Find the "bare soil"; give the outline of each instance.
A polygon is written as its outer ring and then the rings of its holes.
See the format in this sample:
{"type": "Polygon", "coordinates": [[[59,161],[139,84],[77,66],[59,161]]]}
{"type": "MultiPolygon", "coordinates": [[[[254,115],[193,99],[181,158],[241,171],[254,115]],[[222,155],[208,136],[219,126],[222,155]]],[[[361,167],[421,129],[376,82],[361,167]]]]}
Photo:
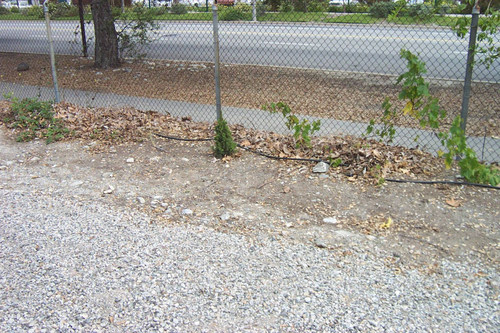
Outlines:
{"type": "MultiPolygon", "coordinates": [[[[398,105],[397,97],[400,89],[395,85],[396,78],[391,76],[353,74],[324,71],[237,65],[224,65],[221,70],[222,105],[249,108],[260,108],[268,103],[282,101],[287,103],[295,113],[335,119],[368,122],[372,119],[379,120],[383,112],[381,105],[386,97],[390,97],[394,105],[398,105]]],[[[120,69],[94,69],[92,60],[73,56],[56,56],[58,81],[61,88],[114,93],[135,96],[158,98],[208,104],[213,104],[215,99],[213,72],[213,64],[161,61],[125,62],[120,69]]],[[[500,84],[473,84],[470,103],[467,128],[468,135],[483,136],[500,136],[500,103],[498,103],[500,84]]],[[[52,81],[49,59],[47,55],[28,54],[0,53],[0,80],[43,86],[52,86],[52,81]],[[17,65],[25,61],[31,68],[25,72],[16,72],[17,65]]],[[[459,114],[461,107],[462,86],[460,83],[439,81],[431,84],[432,94],[440,99],[441,106],[450,113],[444,124],[449,125],[454,117],[459,114]]],[[[398,119],[398,125],[413,127],[420,126],[412,117],[398,119]]]]}
{"type": "MultiPolygon", "coordinates": [[[[349,255],[344,249],[345,244],[370,243],[374,251],[387,253],[385,266],[403,275],[406,269],[418,269],[433,275],[438,272],[441,260],[479,261],[497,269],[500,256],[499,230],[500,198],[498,190],[454,185],[429,185],[387,182],[380,186],[372,184],[378,177],[355,165],[368,166],[387,161],[394,166],[401,160],[403,164],[385,171],[393,177],[426,177],[425,169],[434,178],[453,179],[453,174],[443,173],[442,168],[434,167],[436,159],[416,151],[397,151],[368,142],[358,145],[353,141],[327,142],[328,146],[336,146],[346,159],[346,166],[331,169],[325,174],[312,173],[313,163],[274,160],[243,150],[233,157],[220,160],[214,158],[211,149],[212,142],[189,142],[163,139],[153,134],[159,131],[190,138],[213,136],[212,126],[134,110],[90,110],[63,103],[55,106],[56,115],[74,132],[71,139],[47,145],[40,139],[27,143],[14,142],[18,130],[3,125],[0,134],[0,187],[15,189],[19,186],[30,186],[34,190],[42,188],[56,196],[61,193],[103,201],[111,205],[127,206],[150,214],[153,223],[201,224],[225,232],[241,233],[254,237],[264,234],[279,238],[283,237],[349,255]]],[[[236,127],[232,130],[242,146],[286,156],[306,155],[317,150],[325,143],[322,138],[306,151],[293,151],[288,138],[267,133],[253,132],[236,127]]],[[[3,117],[9,113],[9,104],[4,102],[0,108],[3,117]]]]}

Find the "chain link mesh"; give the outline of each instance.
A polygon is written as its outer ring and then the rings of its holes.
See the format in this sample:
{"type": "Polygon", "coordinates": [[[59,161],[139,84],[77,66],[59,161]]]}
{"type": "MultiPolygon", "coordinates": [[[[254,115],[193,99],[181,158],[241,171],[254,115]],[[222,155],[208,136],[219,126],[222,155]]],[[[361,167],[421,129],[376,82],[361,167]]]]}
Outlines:
{"type": "MultiPolygon", "coordinates": [[[[455,116],[460,115],[468,49],[468,35],[461,39],[450,27],[457,18],[448,7],[433,8],[427,5],[408,5],[400,10],[397,17],[382,17],[371,7],[357,3],[341,4],[316,1],[270,1],[266,4],[257,1],[255,22],[250,4],[238,4],[229,7],[218,5],[219,24],[222,108],[223,115],[228,122],[268,131],[287,132],[283,118],[264,110],[262,106],[280,101],[288,104],[294,113],[312,120],[321,119],[320,135],[364,135],[370,119],[379,120],[383,112],[382,103],[387,96],[397,105],[403,107],[397,98],[400,88],[396,83],[397,76],[406,71],[405,61],[400,58],[400,49],[406,49],[419,56],[425,63],[431,90],[449,114],[444,124],[448,127],[455,116]]],[[[133,57],[144,55],[142,59],[125,58],[120,68],[103,70],[92,68],[92,58],[83,59],[80,25],[77,20],[60,20],[52,13],[51,25],[62,99],[85,106],[113,107],[132,106],[142,110],[154,110],[178,116],[190,116],[194,121],[216,121],[214,82],[214,50],[212,12],[203,2],[191,7],[185,2],[187,13],[173,14],[173,7],[153,7],[156,28],[148,33],[150,44],[136,45],[135,54],[124,54],[133,57]]],[[[0,47],[3,74],[0,78],[4,92],[13,91],[16,96],[35,94],[47,98],[52,98],[46,27],[42,17],[32,17],[21,11],[17,20],[10,15],[0,15],[0,47]],[[23,79],[23,72],[9,75],[23,58],[30,62],[31,69],[40,73],[37,79],[23,79]]],[[[469,142],[481,159],[491,162],[500,162],[500,84],[500,67],[497,60],[488,67],[481,63],[479,54],[473,73],[473,80],[467,122],[469,142]]],[[[399,120],[395,144],[420,148],[434,152],[442,147],[435,133],[421,130],[417,121],[410,116],[399,120]]],[[[94,52],[93,24],[89,21],[85,25],[89,56],[94,52]]],[[[126,26],[125,21],[116,21],[117,31],[122,31],[126,26]]],[[[498,34],[493,37],[496,46],[498,42],[498,34]]]]}

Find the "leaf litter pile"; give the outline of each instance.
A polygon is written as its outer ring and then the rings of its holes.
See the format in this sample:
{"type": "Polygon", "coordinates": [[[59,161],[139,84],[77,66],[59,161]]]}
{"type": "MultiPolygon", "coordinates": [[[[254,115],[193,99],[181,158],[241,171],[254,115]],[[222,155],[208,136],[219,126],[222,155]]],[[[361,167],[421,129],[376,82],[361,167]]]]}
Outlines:
{"type": "MultiPolygon", "coordinates": [[[[311,147],[297,148],[293,135],[284,135],[245,128],[239,125],[230,126],[235,141],[245,149],[284,159],[289,158],[318,159],[338,165],[334,171],[348,176],[350,181],[363,179],[371,181],[378,181],[391,175],[406,178],[435,178],[443,170],[442,163],[437,158],[416,149],[388,146],[376,141],[350,137],[316,137],[311,139],[311,147]]],[[[198,140],[212,139],[215,135],[214,124],[191,121],[190,117],[177,118],[152,111],[145,112],[130,108],[86,108],[63,102],[54,105],[55,117],[62,120],[71,133],[70,138],[94,141],[100,143],[93,149],[98,150],[108,145],[149,140],[153,143],[161,138],[154,134],[183,139],[198,140]]],[[[0,116],[2,120],[11,113],[9,102],[0,102],[0,116]]],[[[17,129],[12,129],[12,134],[16,134],[17,129]]]]}

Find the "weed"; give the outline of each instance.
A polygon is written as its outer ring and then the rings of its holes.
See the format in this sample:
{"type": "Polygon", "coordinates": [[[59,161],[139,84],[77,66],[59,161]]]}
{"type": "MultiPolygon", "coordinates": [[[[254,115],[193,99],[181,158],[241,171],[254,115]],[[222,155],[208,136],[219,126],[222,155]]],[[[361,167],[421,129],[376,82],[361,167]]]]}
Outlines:
{"type": "Polygon", "coordinates": [[[27,98],[20,101],[14,98],[13,97],[11,108],[12,115],[3,121],[9,126],[21,130],[16,139],[19,142],[29,141],[39,137],[45,138],[47,144],[56,141],[57,141],[65,137],[69,134],[69,130],[65,128],[61,120],[54,117],[52,106],[51,102],[45,102],[34,99],[27,98]]]}
{"type": "Polygon", "coordinates": [[[306,119],[299,120],[299,118],[291,113],[291,108],[287,104],[282,102],[272,103],[263,107],[264,110],[268,110],[272,113],[276,113],[280,112],[286,120],[286,125],[288,129],[293,131],[293,135],[295,139],[296,143],[296,149],[304,146],[310,148],[311,146],[311,135],[320,130],[320,120],[316,120],[311,123],[306,119]]]}
{"type": "Polygon", "coordinates": [[[389,142],[393,140],[396,131],[394,127],[395,120],[402,115],[409,115],[418,120],[421,128],[429,127],[438,131],[438,135],[447,152],[440,151],[439,156],[444,157],[445,167],[450,168],[455,158],[459,159],[458,165],[462,176],[469,182],[490,184],[494,186],[500,183],[500,170],[491,166],[487,166],[479,162],[473,149],[467,146],[465,133],[460,126],[462,121],[461,117],[457,116],[448,132],[439,131],[442,119],[446,116],[445,110],[440,108],[438,99],[430,95],[429,86],[422,76],[426,71],[425,64],[409,51],[403,49],[400,56],[407,60],[408,71],[398,77],[397,83],[403,82],[402,89],[399,95],[399,100],[406,100],[406,106],[401,110],[393,108],[387,97],[383,104],[384,113],[381,120],[382,124],[382,129],[375,129],[375,120],[371,120],[367,130],[367,134],[374,133],[389,142]]]}

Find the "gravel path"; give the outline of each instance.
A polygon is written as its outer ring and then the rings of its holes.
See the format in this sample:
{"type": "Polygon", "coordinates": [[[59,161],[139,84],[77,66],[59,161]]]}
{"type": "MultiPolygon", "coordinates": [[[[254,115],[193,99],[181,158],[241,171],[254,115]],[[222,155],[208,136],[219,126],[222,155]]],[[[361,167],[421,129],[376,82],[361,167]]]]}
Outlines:
{"type": "Polygon", "coordinates": [[[135,210],[110,206],[101,201],[77,198],[63,191],[48,192],[42,189],[4,185],[0,189],[1,202],[0,207],[0,331],[87,331],[125,332],[167,331],[174,332],[203,331],[313,331],[421,332],[426,331],[455,332],[494,332],[500,327],[498,295],[498,275],[492,268],[442,261],[434,273],[410,271],[400,274],[381,259],[387,256],[380,250],[365,245],[333,251],[266,235],[245,236],[218,232],[202,226],[186,225],[157,225],[135,210]]]}

